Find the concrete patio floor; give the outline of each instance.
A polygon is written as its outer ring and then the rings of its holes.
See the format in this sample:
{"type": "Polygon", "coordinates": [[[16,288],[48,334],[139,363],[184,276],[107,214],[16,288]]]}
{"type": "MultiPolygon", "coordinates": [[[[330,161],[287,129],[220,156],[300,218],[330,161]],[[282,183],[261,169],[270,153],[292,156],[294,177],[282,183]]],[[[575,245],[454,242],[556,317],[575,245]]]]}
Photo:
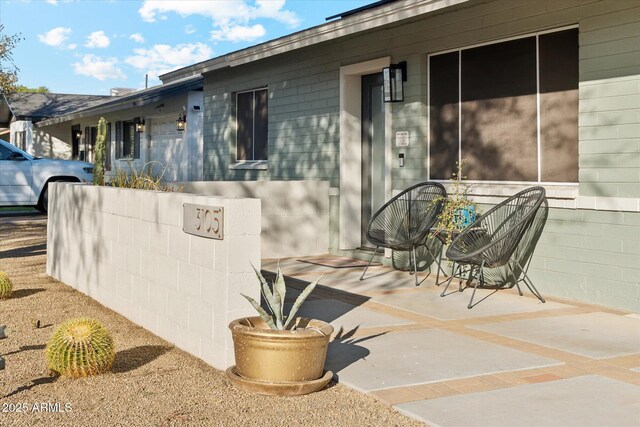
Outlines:
{"type": "MultiPolygon", "coordinates": [[[[358,280],[363,268],[336,269],[301,262],[295,259],[284,259],[279,262],[290,289],[298,289],[323,274],[320,285],[298,313],[330,322],[335,329],[326,364],[342,384],[373,396],[407,415],[433,426],[453,427],[458,426],[640,426],[640,315],[581,303],[550,298],[543,304],[526,292],[524,298],[512,290],[501,290],[470,310],[466,308],[471,290],[442,297],[432,275],[417,289],[412,275],[385,267],[372,267],[365,281],[358,280]]],[[[277,260],[263,260],[262,270],[275,273],[277,260]]]]}

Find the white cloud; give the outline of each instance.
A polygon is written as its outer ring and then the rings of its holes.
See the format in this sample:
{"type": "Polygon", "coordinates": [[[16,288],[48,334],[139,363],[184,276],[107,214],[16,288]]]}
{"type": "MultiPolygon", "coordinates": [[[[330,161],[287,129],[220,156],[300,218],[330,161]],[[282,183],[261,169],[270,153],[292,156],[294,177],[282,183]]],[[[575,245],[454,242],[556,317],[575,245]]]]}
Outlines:
{"type": "Polygon", "coordinates": [[[65,41],[69,38],[69,36],[73,31],[69,28],[61,27],[57,27],[43,34],[39,34],[38,37],[39,41],[47,45],[55,47],[61,47],[65,41]]]}
{"type": "Polygon", "coordinates": [[[251,26],[239,26],[228,27],[224,26],[219,30],[210,31],[212,40],[237,42],[244,41],[252,41],[263,37],[266,33],[265,28],[259,24],[251,26]]]}
{"type": "Polygon", "coordinates": [[[246,24],[253,20],[263,18],[272,19],[292,27],[298,26],[300,22],[295,13],[288,10],[284,10],[285,0],[255,0],[254,6],[247,0],[211,0],[207,1],[197,0],[146,0],[138,12],[144,21],[153,22],[163,17],[168,13],[176,13],[183,17],[194,15],[206,16],[212,19],[214,26],[218,27],[223,25],[232,26],[246,24]]]}
{"type": "Polygon", "coordinates": [[[197,31],[196,27],[190,24],[189,24],[187,25],[186,25],[184,30],[186,34],[192,34],[196,32],[197,31]]]}
{"type": "Polygon", "coordinates": [[[202,43],[193,43],[189,44],[179,44],[174,47],[167,45],[154,45],[151,49],[138,48],[133,50],[135,55],[127,57],[124,62],[133,67],[142,70],[152,78],[179,68],[209,59],[213,56],[213,52],[210,47],[202,43]]]}
{"type": "Polygon", "coordinates": [[[73,43],[68,45],[67,44],[67,49],[72,50],[76,49],[77,48],[77,44],[73,43]]]}
{"type": "Polygon", "coordinates": [[[123,80],[127,77],[117,65],[118,63],[117,58],[101,58],[91,54],[87,54],[82,57],[82,62],[73,63],[74,70],[76,74],[92,77],[102,81],[104,80],[117,79],[123,80]]]}
{"type": "Polygon", "coordinates": [[[87,38],[87,42],[84,46],[91,48],[107,48],[110,44],[110,39],[105,35],[104,31],[95,31],[90,34],[87,38]]]}
{"type": "Polygon", "coordinates": [[[52,5],[57,6],[58,2],[57,4],[57,0],[46,0],[46,2],[52,5]]]}
{"type": "Polygon", "coordinates": [[[134,33],[129,36],[129,40],[130,39],[137,43],[144,43],[145,40],[143,36],[139,33],[134,33]]]}

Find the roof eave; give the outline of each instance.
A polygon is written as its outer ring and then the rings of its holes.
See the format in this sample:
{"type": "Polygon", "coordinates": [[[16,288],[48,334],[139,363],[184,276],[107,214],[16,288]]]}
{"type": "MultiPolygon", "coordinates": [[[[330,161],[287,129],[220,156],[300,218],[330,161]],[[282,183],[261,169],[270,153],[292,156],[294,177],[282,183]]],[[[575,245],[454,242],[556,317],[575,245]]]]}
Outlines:
{"type": "Polygon", "coordinates": [[[149,91],[156,89],[160,92],[152,96],[146,97],[144,91],[138,92],[111,100],[99,105],[81,109],[58,117],[54,117],[47,120],[41,121],[35,124],[36,127],[43,127],[63,123],[69,121],[97,115],[110,113],[121,110],[124,108],[133,108],[159,101],[168,95],[173,95],[178,92],[187,91],[198,88],[202,86],[202,76],[199,79],[193,78],[181,83],[174,82],[166,84],[171,87],[164,88],[160,87],[150,88],[149,91]]]}
{"type": "Polygon", "coordinates": [[[471,0],[429,0],[418,2],[414,0],[401,0],[367,11],[362,12],[339,20],[333,21],[283,37],[182,68],[159,76],[162,81],[166,83],[191,75],[204,73],[228,67],[232,67],[327,41],[354,34],[425,14],[430,13],[464,3],[471,0]]]}

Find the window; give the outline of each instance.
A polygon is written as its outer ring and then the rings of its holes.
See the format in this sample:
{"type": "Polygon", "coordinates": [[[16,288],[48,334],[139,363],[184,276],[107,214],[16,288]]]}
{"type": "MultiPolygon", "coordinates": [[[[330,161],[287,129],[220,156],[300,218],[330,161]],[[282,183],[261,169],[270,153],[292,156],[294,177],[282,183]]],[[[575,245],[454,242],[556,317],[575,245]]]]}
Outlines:
{"type": "Polygon", "coordinates": [[[13,151],[6,147],[2,145],[0,145],[0,160],[9,160],[10,156],[13,152],[13,151]]]}
{"type": "Polygon", "coordinates": [[[135,131],[135,126],[139,119],[137,118],[130,121],[120,121],[116,122],[116,158],[139,159],[140,157],[140,134],[135,131]]]}
{"type": "Polygon", "coordinates": [[[79,159],[81,139],[80,134],[80,129],[81,129],[80,125],[73,125],[71,128],[72,153],[72,159],[76,160],[79,159]]]}
{"type": "Polygon", "coordinates": [[[465,174],[469,180],[566,183],[578,181],[578,29],[571,29],[537,34],[532,36],[429,56],[429,157],[430,179],[450,179],[457,160],[466,159],[465,174]]]}
{"type": "Polygon", "coordinates": [[[237,141],[236,148],[236,155],[237,161],[255,161],[268,159],[268,91],[266,88],[237,93],[236,100],[236,121],[237,125],[236,134],[237,141]]]}
{"type": "Polygon", "coordinates": [[[23,151],[26,151],[26,131],[18,131],[20,132],[16,132],[16,147],[17,147],[23,151]]]}

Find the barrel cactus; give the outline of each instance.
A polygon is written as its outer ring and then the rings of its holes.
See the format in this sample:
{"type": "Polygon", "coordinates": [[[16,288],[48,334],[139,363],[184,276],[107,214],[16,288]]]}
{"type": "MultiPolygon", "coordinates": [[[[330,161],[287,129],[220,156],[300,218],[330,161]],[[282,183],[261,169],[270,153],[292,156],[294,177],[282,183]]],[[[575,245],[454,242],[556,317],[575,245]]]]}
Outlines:
{"type": "Polygon", "coordinates": [[[9,278],[5,272],[0,271],[0,299],[3,299],[10,298],[12,293],[13,287],[11,280],[9,278]]]}
{"type": "Polygon", "coordinates": [[[107,372],[111,367],[115,358],[115,352],[113,339],[107,329],[95,320],[86,318],[68,320],[58,327],[47,344],[46,353],[49,369],[62,375],[73,377],[83,377],[107,372]]]}

